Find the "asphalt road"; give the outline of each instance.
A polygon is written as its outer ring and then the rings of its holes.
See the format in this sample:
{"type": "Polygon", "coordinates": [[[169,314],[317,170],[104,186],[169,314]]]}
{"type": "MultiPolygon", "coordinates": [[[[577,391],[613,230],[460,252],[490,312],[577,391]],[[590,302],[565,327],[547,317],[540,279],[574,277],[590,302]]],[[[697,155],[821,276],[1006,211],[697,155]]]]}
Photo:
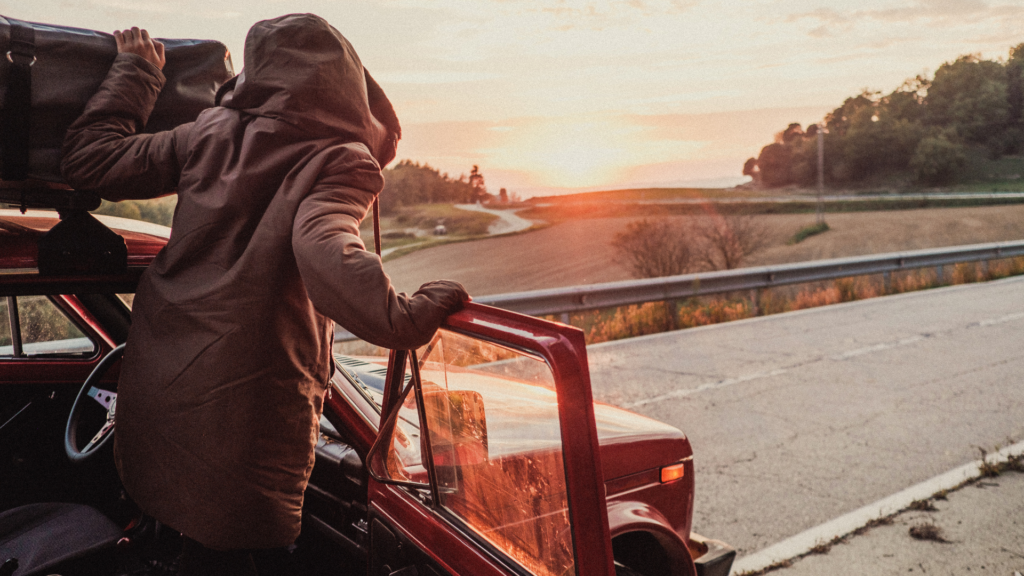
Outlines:
{"type": "Polygon", "coordinates": [[[592,346],[588,348],[595,399],[619,405],[677,426],[688,434],[695,452],[696,495],[694,529],[702,535],[727,541],[744,557],[979,458],[979,446],[989,450],[1021,441],[1024,431],[1024,277],[987,283],[943,288],[592,346]]]}
{"type": "Polygon", "coordinates": [[[516,210],[502,210],[486,208],[479,204],[456,204],[454,207],[461,210],[481,212],[494,215],[499,218],[488,227],[488,235],[500,235],[527,230],[533,226],[533,222],[515,214],[516,210]]]}
{"type": "Polygon", "coordinates": [[[891,524],[880,525],[831,547],[823,554],[812,554],[800,559],[784,570],[773,572],[771,576],[856,576],[882,574],[958,576],[968,574],[987,574],[995,576],[1019,576],[1024,569],[1024,473],[1005,472],[996,478],[988,478],[948,494],[944,499],[930,501],[934,510],[908,510],[891,519],[891,524]],[[930,526],[936,528],[930,534],[921,530],[930,526]]]}

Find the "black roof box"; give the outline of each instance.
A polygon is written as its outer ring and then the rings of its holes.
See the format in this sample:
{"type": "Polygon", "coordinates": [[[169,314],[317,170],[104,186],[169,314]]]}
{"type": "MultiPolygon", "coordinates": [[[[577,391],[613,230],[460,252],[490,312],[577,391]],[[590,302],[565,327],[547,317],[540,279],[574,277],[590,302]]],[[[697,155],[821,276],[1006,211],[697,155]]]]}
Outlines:
{"type": "MultiPolygon", "coordinates": [[[[0,180],[0,201],[24,204],[37,207],[66,208],[68,204],[89,205],[93,200],[74,200],[76,193],[63,187],[59,168],[63,138],[68,127],[80,114],[105,77],[116,55],[116,44],[111,34],[76,28],[26,22],[0,16],[0,180]]],[[[151,132],[163,131],[194,120],[202,110],[213,106],[216,90],[234,75],[230,55],[223,43],[207,40],[160,39],[166,46],[166,65],[163,71],[168,80],[144,131],[151,132]]]]}

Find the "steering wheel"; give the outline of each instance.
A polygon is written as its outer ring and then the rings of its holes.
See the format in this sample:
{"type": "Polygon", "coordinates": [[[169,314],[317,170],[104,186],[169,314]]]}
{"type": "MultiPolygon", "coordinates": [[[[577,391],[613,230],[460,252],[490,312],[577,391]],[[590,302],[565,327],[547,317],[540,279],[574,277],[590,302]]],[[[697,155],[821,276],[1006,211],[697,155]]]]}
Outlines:
{"type": "Polygon", "coordinates": [[[69,415],[64,438],[64,445],[67,456],[72,462],[80,462],[85,460],[98,452],[100,448],[106,444],[113,435],[117,393],[97,388],[96,384],[109,369],[115,363],[123,356],[124,344],[120,344],[102,358],[84,382],[76,398],[69,415]],[[79,450],[77,438],[78,423],[84,406],[87,402],[86,396],[97,402],[107,411],[106,420],[104,424],[83,449],[79,450]]]}

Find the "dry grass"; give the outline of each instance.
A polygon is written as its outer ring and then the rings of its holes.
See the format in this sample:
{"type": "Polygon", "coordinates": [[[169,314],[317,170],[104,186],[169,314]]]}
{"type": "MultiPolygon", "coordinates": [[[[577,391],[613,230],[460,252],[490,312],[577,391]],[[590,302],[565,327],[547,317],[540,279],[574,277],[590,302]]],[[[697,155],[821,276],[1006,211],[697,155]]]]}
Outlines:
{"type": "Polygon", "coordinates": [[[929,522],[915,525],[909,528],[909,534],[913,539],[932,541],[943,543],[949,542],[944,536],[941,528],[933,523],[929,522]]]}
{"type": "Polygon", "coordinates": [[[783,560],[756,571],[748,571],[740,573],[739,576],[761,576],[785,568],[791,567],[794,562],[810,555],[828,554],[834,546],[842,544],[846,542],[852,537],[861,535],[876,527],[890,525],[894,523],[895,514],[871,520],[863,526],[848,534],[835,537],[828,542],[818,544],[805,553],[791,559],[783,560]]]}
{"type": "Polygon", "coordinates": [[[988,452],[984,448],[978,447],[981,457],[981,464],[979,464],[979,473],[982,478],[992,478],[1000,476],[1004,472],[1008,471],[1019,472],[1024,472],[1024,454],[1009,456],[1006,461],[1001,462],[991,461],[988,457],[988,452]]]}
{"type": "Polygon", "coordinates": [[[610,312],[585,313],[574,315],[570,318],[570,323],[584,328],[588,344],[657,333],[677,329],[693,327],[737,320],[754,316],[750,302],[745,300],[709,299],[701,301],[695,299],[678,303],[654,302],[617,308],[610,312]]]}
{"type": "Polygon", "coordinates": [[[928,498],[923,500],[916,500],[911,503],[908,509],[918,511],[925,511],[930,512],[938,510],[928,498]]]}
{"type": "Polygon", "coordinates": [[[755,303],[749,298],[724,296],[697,298],[676,302],[656,302],[623,307],[612,310],[575,314],[570,317],[570,323],[584,329],[589,344],[735,320],[761,315],[773,314],[877,297],[882,295],[916,291],[945,285],[978,282],[1014,275],[1024,274],[1024,256],[987,263],[962,263],[944,270],[941,279],[934,268],[894,272],[887,283],[882,275],[846,278],[828,282],[768,289],[761,291],[755,303]]]}
{"type": "Polygon", "coordinates": [[[981,455],[981,463],[979,466],[979,472],[983,478],[990,478],[997,477],[1002,473],[1003,467],[1002,463],[990,462],[988,458],[988,453],[983,447],[977,447],[981,455]]]}

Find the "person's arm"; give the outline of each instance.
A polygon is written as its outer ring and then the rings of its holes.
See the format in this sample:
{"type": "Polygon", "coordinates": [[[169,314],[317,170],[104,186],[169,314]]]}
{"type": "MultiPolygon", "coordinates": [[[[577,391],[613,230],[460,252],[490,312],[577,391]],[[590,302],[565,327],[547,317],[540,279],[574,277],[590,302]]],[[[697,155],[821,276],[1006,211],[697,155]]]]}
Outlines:
{"type": "Polygon", "coordinates": [[[64,178],[74,188],[92,191],[109,200],[156,198],[174,191],[187,153],[187,144],[191,123],[158,134],[137,134],[146,124],[165,81],[161,68],[165,62],[163,45],[149,38],[148,33],[136,29],[115,33],[119,53],[98,92],[89,100],[82,114],[70,127],[65,137],[61,167],[64,178]]]}
{"type": "Polygon", "coordinates": [[[317,310],[363,340],[389,349],[414,349],[427,343],[448,314],[459,309],[470,297],[459,283],[450,281],[438,281],[425,284],[411,296],[396,292],[383,270],[380,257],[366,250],[359,236],[358,226],[374,196],[366,190],[378,189],[381,178],[378,167],[368,158],[347,168],[343,177],[323,179],[300,204],[293,226],[293,249],[307,293],[317,310]]]}

